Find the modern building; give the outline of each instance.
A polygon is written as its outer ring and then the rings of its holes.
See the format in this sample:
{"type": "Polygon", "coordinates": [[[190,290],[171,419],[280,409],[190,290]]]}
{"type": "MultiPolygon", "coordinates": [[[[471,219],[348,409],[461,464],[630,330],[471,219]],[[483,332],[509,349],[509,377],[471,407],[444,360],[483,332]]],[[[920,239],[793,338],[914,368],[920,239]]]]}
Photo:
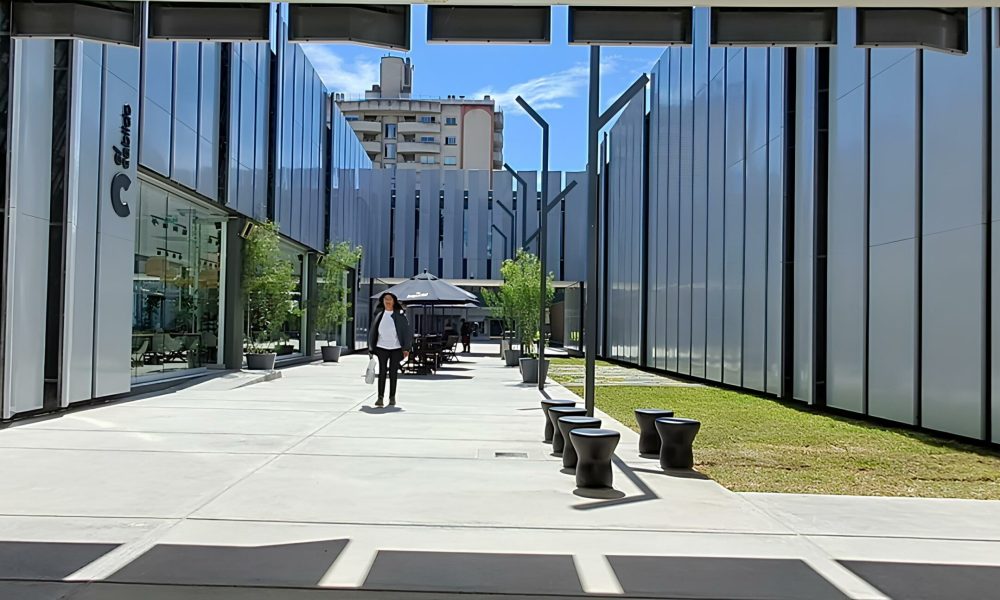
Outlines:
{"type": "Polygon", "coordinates": [[[380,82],[367,91],[364,99],[350,99],[341,94],[334,95],[336,102],[357,135],[375,166],[390,169],[500,170],[503,166],[503,113],[496,108],[495,101],[488,96],[480,100],[457,96],[429,100],[412,98],[413,66],[409,59],[389,56],[382,58],[380,65],[380,82]]]}
{"type": "Polygon", "coordinates": [[[997,9],[968,9],[968,53],[948,53],[929,49],[856,47],[855,9],[839,9],[839,44],[832,48],[711,48],[708,10],[695,9],[694,45],[668,49],[653,69],[650,103],[640,94],[619,118],[605,147],[603,186],[605,226],[600,344],[603,357],[858,416],[874,418],[982,441],[1000,444],[1000,238],[996,233],[1000,195],[1000,103],[1000,26],[997,9]]]}
{"type": "Polygon", "coordinates": [[[2,233],[2,372],[1,419],[67,407],[80,402],[136,392],[169,379],[201,374],[212,368],[239,368],[243,359],[243,304],[240,284],[242,233],[248,222],[272,220],[280,226],[282,253],[293,266],[299,284],[292,301],[304,310],[285,324],[287,360],[308,359],[313,353],[310,300],[317,257],[330,239],[331,221],[343,218],[332,210],[329,188],[331,169],[370,169],[369,159],[340,116],[328,113],[329,96],[301,47],[286,42],[284,20],[278,12],[275,38],[269,43],[183,43],[143,40],[138,48],[68,40],[10,38],[6,29],[0,42],[0,89],[4,91],[0,172],[4,214],[2,233]]]}

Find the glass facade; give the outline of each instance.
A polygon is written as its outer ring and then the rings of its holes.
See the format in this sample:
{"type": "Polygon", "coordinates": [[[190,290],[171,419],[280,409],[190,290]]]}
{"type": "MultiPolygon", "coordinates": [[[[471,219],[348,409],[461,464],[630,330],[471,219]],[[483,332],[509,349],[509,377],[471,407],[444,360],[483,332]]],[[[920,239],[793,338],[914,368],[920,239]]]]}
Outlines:
{"type": "Polygon", "coordinates": [[[131,367],[133,378],[168,372],[219,364],[221,357],[219,351],[220,285],[222,280],[223,250],[222,234],[225,217],[143,178],[140,183],[134,252],[131,367]]]}
{"type": "Polygon", "coordinates": [[[305,252],[282,240],[280,247],[282,258],[292,265],[296,286],[289,300],[289,309],[280,337],[274,350],[278,355],[279,360],[283,357],[303,355],[305,349],[304,342],[307,307],[307,288],[303,283],[307,281],[306,274],[307,268],[305,252]]]}

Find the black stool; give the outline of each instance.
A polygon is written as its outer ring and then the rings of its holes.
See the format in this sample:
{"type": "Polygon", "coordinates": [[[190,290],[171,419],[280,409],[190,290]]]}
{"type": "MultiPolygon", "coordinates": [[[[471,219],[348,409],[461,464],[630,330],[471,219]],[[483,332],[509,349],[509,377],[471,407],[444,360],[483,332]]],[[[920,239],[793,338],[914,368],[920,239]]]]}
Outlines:
{"type": "Polygon", "coordinates": [[[620,440],[620,434],[616,431],[605,429],[597,429],[579,428],[570,431],[570,438],[578,458],[576,468],[576,485],[580,488],[611,488],[613,480],[611,458],[620,440]]]}
{"type": "Polygon", "coordinates": [[[593,417],[579,416],[563,416],[558,419],[557,428],[565,441],[562,456],[563,467],[568,469],[577,467],[577,456],[573,444],[570,439],[570,431],[583,428],[597,429],[601,427],[601,420],[593,417]]]}
{"type": "Polygon", "coordinates": [[[558,426],[558,422],[561,417],[576,416],[587,416],[587,411],[583,408],[554,406],[548,410],[548,414],[553,427],[553,433],[552,442],[554,454],[560,455],[564,452],[565,440],[558,426]]]}
{"type": "Polygon", "coordinates": [[[541,403],[545,420],[544,441],[547,443],[551,443],[553,439],[554,431],[553,425],[548,414],[549,409],[556,406],[563,407],[575,407],[576,401],[572,400],[558,399],[547,399],[541,401],[541,403]]]}
{"type": "Polygon", "coordinates": [[[691,469],[694,465],[692,446],[694,440],[700,428],[700,421],[691,419],[665,417],[656,419],[655,424],[656,429],[661,439],[660,464],[662,469],[679,468],[691,469]]]}
{"type": "Polygon", "coordinates": [[[670,410],[656,409],[635,409],[635,417],[640,430],[640,436],[638,445],[639,453],[652,455],[659,454],[661,442],[660,437],[655,426],[655,420],[658,418],[674,416],[674,411],[670,410]]]}

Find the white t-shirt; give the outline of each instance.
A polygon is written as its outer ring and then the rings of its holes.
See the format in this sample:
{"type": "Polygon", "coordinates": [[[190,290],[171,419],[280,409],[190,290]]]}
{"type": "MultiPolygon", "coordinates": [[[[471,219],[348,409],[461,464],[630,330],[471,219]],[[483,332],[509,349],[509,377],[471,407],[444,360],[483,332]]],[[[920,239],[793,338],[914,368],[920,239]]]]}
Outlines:
{"type": "Polygon", "coordinates": [[[377,347],[389,350],[401,349],[401,345],[398,336],[393,318],[393,312],[387,311],[382,315],[378,330],[378,336],[377,347]]]}

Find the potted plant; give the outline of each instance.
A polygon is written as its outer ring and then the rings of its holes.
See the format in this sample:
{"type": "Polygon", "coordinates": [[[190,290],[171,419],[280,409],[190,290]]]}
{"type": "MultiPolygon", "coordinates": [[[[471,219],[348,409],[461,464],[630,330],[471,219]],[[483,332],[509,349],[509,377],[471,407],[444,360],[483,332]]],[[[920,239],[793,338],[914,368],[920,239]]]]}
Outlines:
{"type": "Polygon", "coordinates": [[[515,299],[511,292],[511,286],[502,285],[498,290],[484,289],[482,293],[484,301],[491,311],[494,317],[501,321],[503,325],[503,334],[500,346],[500,358],[505,361],[507,367],[517,366],[522,352],[513,348],[514,332],[516,328],[516,322],[515,299]]]}
{"type": "Polygon", "coordinates": [[[245,242],[242,269],[242,281],[246,311],[246,326],[245,351],[248,368],[254,370],[272,370],[276,357],[272,344],[278,337],[285,320],[292,311],[291,298],[296,286],[293,267],[289,262],[280,257],[278,227],[272,222],[256,225],[245,242]]]}
{"type": "Polygon", "coordinates": [[[363,250],[360,246],[352,248],[348,242],[342,242],[336,245],[329,243],[326,249],[326,254],[318,268],[317,280],[318,294],[316,309],[317,330],[325,332],[327,344],[321,347],[323,362],[338,362],[342,350],[340,344],[332,344],[334,333],[342,327],[351,311],[351,304],[348,300],[347,271],[356,267],[361,259],[363,250]]]}
{"type": "MultiPolygon", "coordinates": [[[[506,260],[501,270],[504,281],[496,296],[501,308],[499,313],[502,317],[510,320],[521,350],[508,349],[506,358],[507,364],[520,366],[523,382],[538,382],[539,372],[538,360],[535,356],[533,342],[537,342],[540,329],[539,314],[542,303],[547,308],[554,297],[554,288],[552,284],[552,274],[548,275],[544,299],[540,290],[541,264],[538,257],[521,249],[514,260],[506,260]]],[[[543,378],[547,373],[548,360],[541,368],[543,378]]]]}

